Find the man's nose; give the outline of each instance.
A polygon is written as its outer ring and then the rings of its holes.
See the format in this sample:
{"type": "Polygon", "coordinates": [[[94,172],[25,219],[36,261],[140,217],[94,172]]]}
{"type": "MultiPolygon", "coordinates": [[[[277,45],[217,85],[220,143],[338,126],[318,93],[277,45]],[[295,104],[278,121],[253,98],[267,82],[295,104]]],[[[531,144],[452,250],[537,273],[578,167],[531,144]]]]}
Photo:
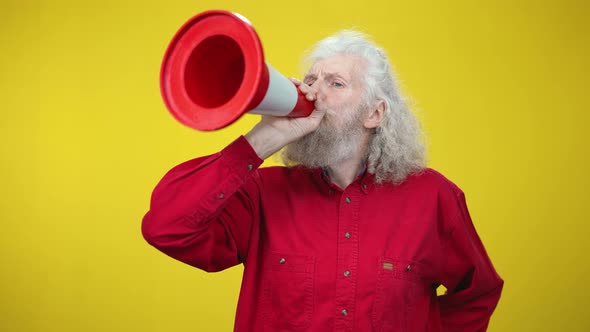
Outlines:
{"type": "Polygon", "coordinates": [[[324,85],[324,81],[318,78],[310,87],[312,92],[316,97],[317,100],[321,94],[323,94],[323,90],[322,86],[324,85]]]}

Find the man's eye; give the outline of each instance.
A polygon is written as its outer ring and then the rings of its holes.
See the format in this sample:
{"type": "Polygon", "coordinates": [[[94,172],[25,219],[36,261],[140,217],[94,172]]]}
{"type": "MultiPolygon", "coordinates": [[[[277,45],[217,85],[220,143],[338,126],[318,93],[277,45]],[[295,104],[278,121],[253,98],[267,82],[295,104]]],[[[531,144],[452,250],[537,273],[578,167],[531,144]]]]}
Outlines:
{"type": "Polygon", "coordinates": [[[335,87],[340,88],[344,87],[344,84],[340,82],[336,81],[335,81],[331,84],[335,87]]]}

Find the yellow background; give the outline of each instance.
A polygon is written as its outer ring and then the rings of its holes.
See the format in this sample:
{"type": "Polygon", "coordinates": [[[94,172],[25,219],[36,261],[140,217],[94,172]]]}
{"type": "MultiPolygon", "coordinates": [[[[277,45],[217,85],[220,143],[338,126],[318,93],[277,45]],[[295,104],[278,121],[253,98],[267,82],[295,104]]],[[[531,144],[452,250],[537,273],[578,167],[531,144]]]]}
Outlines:
{"type": "Polygon", "coordinates": [[[165,48],[177,29],[190,17],[206,9],[221,8],[238,12],[249,18],[261,36],[268,62],[287,76],[300,76],[299,56],[311,43],[342,28],[356,27],[368,33],[387,50],[427,132],[431,167],[438,169],[465,190],[472,217],[494,263],[506,283],[503,296],[491,322],[489,331],[590,331],[589,283],[589,180],[588,141],[589,12],[585,1],[316,1],[47,1],[1,0],[0,5],[0,140],[1,144],[0,223],[0,331],[231,331],[242,267],[210,275],[173,260],[146,245],[140,233],[140,222],[148,207],[151,191],[165,171],[184,160],[219,150],[258,121],[256,116],[246,116],[228,129],[204,134],[179,125],[166,111],[159,94],[159,68],[165,48]]]}

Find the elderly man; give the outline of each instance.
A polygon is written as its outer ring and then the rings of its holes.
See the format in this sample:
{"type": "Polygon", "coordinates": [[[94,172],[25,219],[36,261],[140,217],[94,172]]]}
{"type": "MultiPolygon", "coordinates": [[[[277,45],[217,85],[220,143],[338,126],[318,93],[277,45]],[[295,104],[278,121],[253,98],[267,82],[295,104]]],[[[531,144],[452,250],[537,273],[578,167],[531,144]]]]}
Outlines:
{"type": "Polygon", "coordinates": [[[266,116],[247,134],[238,138],[219,153],[185,162],[169,171],[154,190],[150,209],[143,219],[143,235],[148,242],[171,257],[206,271],[218,271],[243,263],[245,268],[236,316],[234,331],[485,331],[501,294],[503,281],[496,272],[472,224],[463,193],[458,187],[435,170],[426,168],[419,127],[400,93],[384,52],[359,33],[344,31],[317,43],[309,57],[313,64],[302,82],[292,80],[315,106],[315,111],[307,118],[283,118],[266,116]],[[282,149],[286,167],[258,168],[265,158],[282,149]],[[436,290],[442,284],[448,289],[445,295],[437,296],[436,290]]]}

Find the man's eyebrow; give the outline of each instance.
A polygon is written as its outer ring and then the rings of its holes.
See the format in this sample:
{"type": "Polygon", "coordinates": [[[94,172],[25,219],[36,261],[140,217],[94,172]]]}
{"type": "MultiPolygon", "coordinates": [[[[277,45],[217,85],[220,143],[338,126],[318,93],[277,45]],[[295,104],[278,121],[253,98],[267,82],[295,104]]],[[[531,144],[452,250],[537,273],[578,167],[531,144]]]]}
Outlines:
{"type": "MultiPolygon", "coordinates": [[[[344,77],[337,73],[325,73],[324,76],[329,79],[339,78],[344,80],[347,81],[349,80],[345,78],[344,77]]],[[[309,80],[317,80],[317,75],[313,74],[308,74],[304,77],[303,81],[305,82],[309,80]]]]}
{"type": "Polygon", "coordinates": [[[325,77],[330,79],[339,78],[345,81],[349,81],[341,75],[337,73],[325,73],[324,75],[325,77]]]}
{"type": "Polygon", "coordinates": [[[303,80],[304,82],[310,80],[317,80],[317,76],[314,74],[307,74],[304,78],[303,80]]]}

